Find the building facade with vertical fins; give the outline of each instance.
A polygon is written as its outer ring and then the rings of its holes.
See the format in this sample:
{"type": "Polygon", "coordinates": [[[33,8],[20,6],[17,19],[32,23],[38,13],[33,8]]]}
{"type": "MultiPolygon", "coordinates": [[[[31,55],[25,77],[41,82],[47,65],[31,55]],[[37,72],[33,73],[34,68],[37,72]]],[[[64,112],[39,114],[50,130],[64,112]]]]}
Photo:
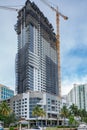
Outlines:
{"type": "Polygon", "coordinates": [[[67,103],[68,101],[69,105],[74,104],[77,106],[78,106],[79,109],[83,109],[87,111],[87,99],[86,101],[87,97],[87,84],[74,84],[74,86],[68,94],[67,97],[67,103]]]}
{"type": "Polygon", "coordinates": [[[53,28],[51,24],[50,24],[48,20],[40,10],[34,3],[27,0],[24,7],[20,10],[18,14],[18,18],[16,26],[16,29],[15,27],[18,37],[18,51],[16,57],[16,90],[18,94],[24,93],[25,92],[29,90],[30,91],[35,91],[46,92],[54,95],[57,96],[59,95],[58,86],[58,67],[57,69],[58,64],[57,57],[56,38],[54,31],[53,33],[53,28]]]}

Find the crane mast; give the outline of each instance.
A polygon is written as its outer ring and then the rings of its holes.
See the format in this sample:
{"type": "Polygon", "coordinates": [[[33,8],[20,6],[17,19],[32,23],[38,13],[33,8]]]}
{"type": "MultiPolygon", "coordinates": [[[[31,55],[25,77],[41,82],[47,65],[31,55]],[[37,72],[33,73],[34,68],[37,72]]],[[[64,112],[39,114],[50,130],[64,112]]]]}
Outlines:
{"type": "Polygon", "coordinates": [[[58,59],[58,86],[59,94],[58,92],[60,98],[61,96],[61,73],[60,60],[60,37],[59,33],[60,35],[59,26],[59,16],[63,17],[65,21],[66,20],[69,18],[66,16],[65,16],[58,11],[58,6],[55,8],[50,5],[47,0],[45,1],[46,0],[42,0],[41,1],[45,3],[43,4],[45,4],[49,7],[54,11],[56,12],[56,41],[57,53],[58,57],[57,55],[58,59]]]}
{"type": "Polygon", "coordinates": [[[57,6],[56,17],[56,41],[57,53],[58,57],[57,55],[58,59],[58,85],[59,93],[59,97],[61,97],[61,74],[60,70],[61,72],[60,67],[60,41],[59,28],[59,17],[58,8],[57,6]]]}

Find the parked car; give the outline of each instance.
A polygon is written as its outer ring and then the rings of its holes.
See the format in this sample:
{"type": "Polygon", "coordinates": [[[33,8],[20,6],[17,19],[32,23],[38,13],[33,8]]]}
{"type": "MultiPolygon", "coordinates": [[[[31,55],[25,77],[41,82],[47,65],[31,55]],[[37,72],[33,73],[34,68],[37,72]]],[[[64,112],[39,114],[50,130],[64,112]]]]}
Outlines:
{"type": "Polygon", "coordinates": [[[87,124],[83,123],[81,123],[77,129],[78,130],[87,130],[87,124]]]}

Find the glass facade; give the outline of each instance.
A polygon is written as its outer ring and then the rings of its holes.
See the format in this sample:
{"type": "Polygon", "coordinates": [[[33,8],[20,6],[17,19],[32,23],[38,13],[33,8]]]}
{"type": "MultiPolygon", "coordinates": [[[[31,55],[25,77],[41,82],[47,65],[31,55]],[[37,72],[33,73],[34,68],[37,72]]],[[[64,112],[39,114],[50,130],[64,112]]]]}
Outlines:
{"type": "Polygon", "coordinates": [[[1,97],[0,95],[0,100],[8,99],[9,98],[14,96],[14,91],[3,85],[0,85],[0,93],[1,97]]]}
{"type": "Polygon", "coordinates": [[[29,115],[31,119],[33,117],[32,112],[35,107],[36,105],[37,107],[37,104],[41,99],[37,97],[38,98],[30,98],[29,103],[29,115]]]}
{"type": "Polygon", "coordinates": [[[34,52],[34,40],[33,42],[34,38],[34,34],[33,25],[30,24],[29,28],[30,32],[29,39],[30,40],[29,45],[29,50],[32,52],[34,52]]]}
{"type": "Polygon", "coordinates": [[[46,88],[47,92],[54,93],[55,95],[58,91],[57,84],[56,85],[57,77],[57,73],[56,75],[57,69],[57,65],[51,60],[52,59],[46,56],[46,88]]]}
{"type": "Polygon", "coordinates": [[[31,89],[32,90],[33,90],[34,82],[34,68],[31,66],[29,66],[29,86],[31,89]]]}

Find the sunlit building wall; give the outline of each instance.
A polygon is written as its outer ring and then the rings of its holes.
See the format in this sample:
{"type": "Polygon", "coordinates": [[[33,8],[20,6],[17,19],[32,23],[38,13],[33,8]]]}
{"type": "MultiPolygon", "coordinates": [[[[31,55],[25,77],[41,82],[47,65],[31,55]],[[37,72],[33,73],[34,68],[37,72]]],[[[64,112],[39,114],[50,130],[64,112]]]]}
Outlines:
{"type": "Polygon", "coordinates": [[[69,104],[73,104],[72,103],[78,106],[79,109],[85,109],[87,112],[87,84],[74,84],[74,86],[68,94],[67,97],[67,102],[68,100],[69,104]]]}

